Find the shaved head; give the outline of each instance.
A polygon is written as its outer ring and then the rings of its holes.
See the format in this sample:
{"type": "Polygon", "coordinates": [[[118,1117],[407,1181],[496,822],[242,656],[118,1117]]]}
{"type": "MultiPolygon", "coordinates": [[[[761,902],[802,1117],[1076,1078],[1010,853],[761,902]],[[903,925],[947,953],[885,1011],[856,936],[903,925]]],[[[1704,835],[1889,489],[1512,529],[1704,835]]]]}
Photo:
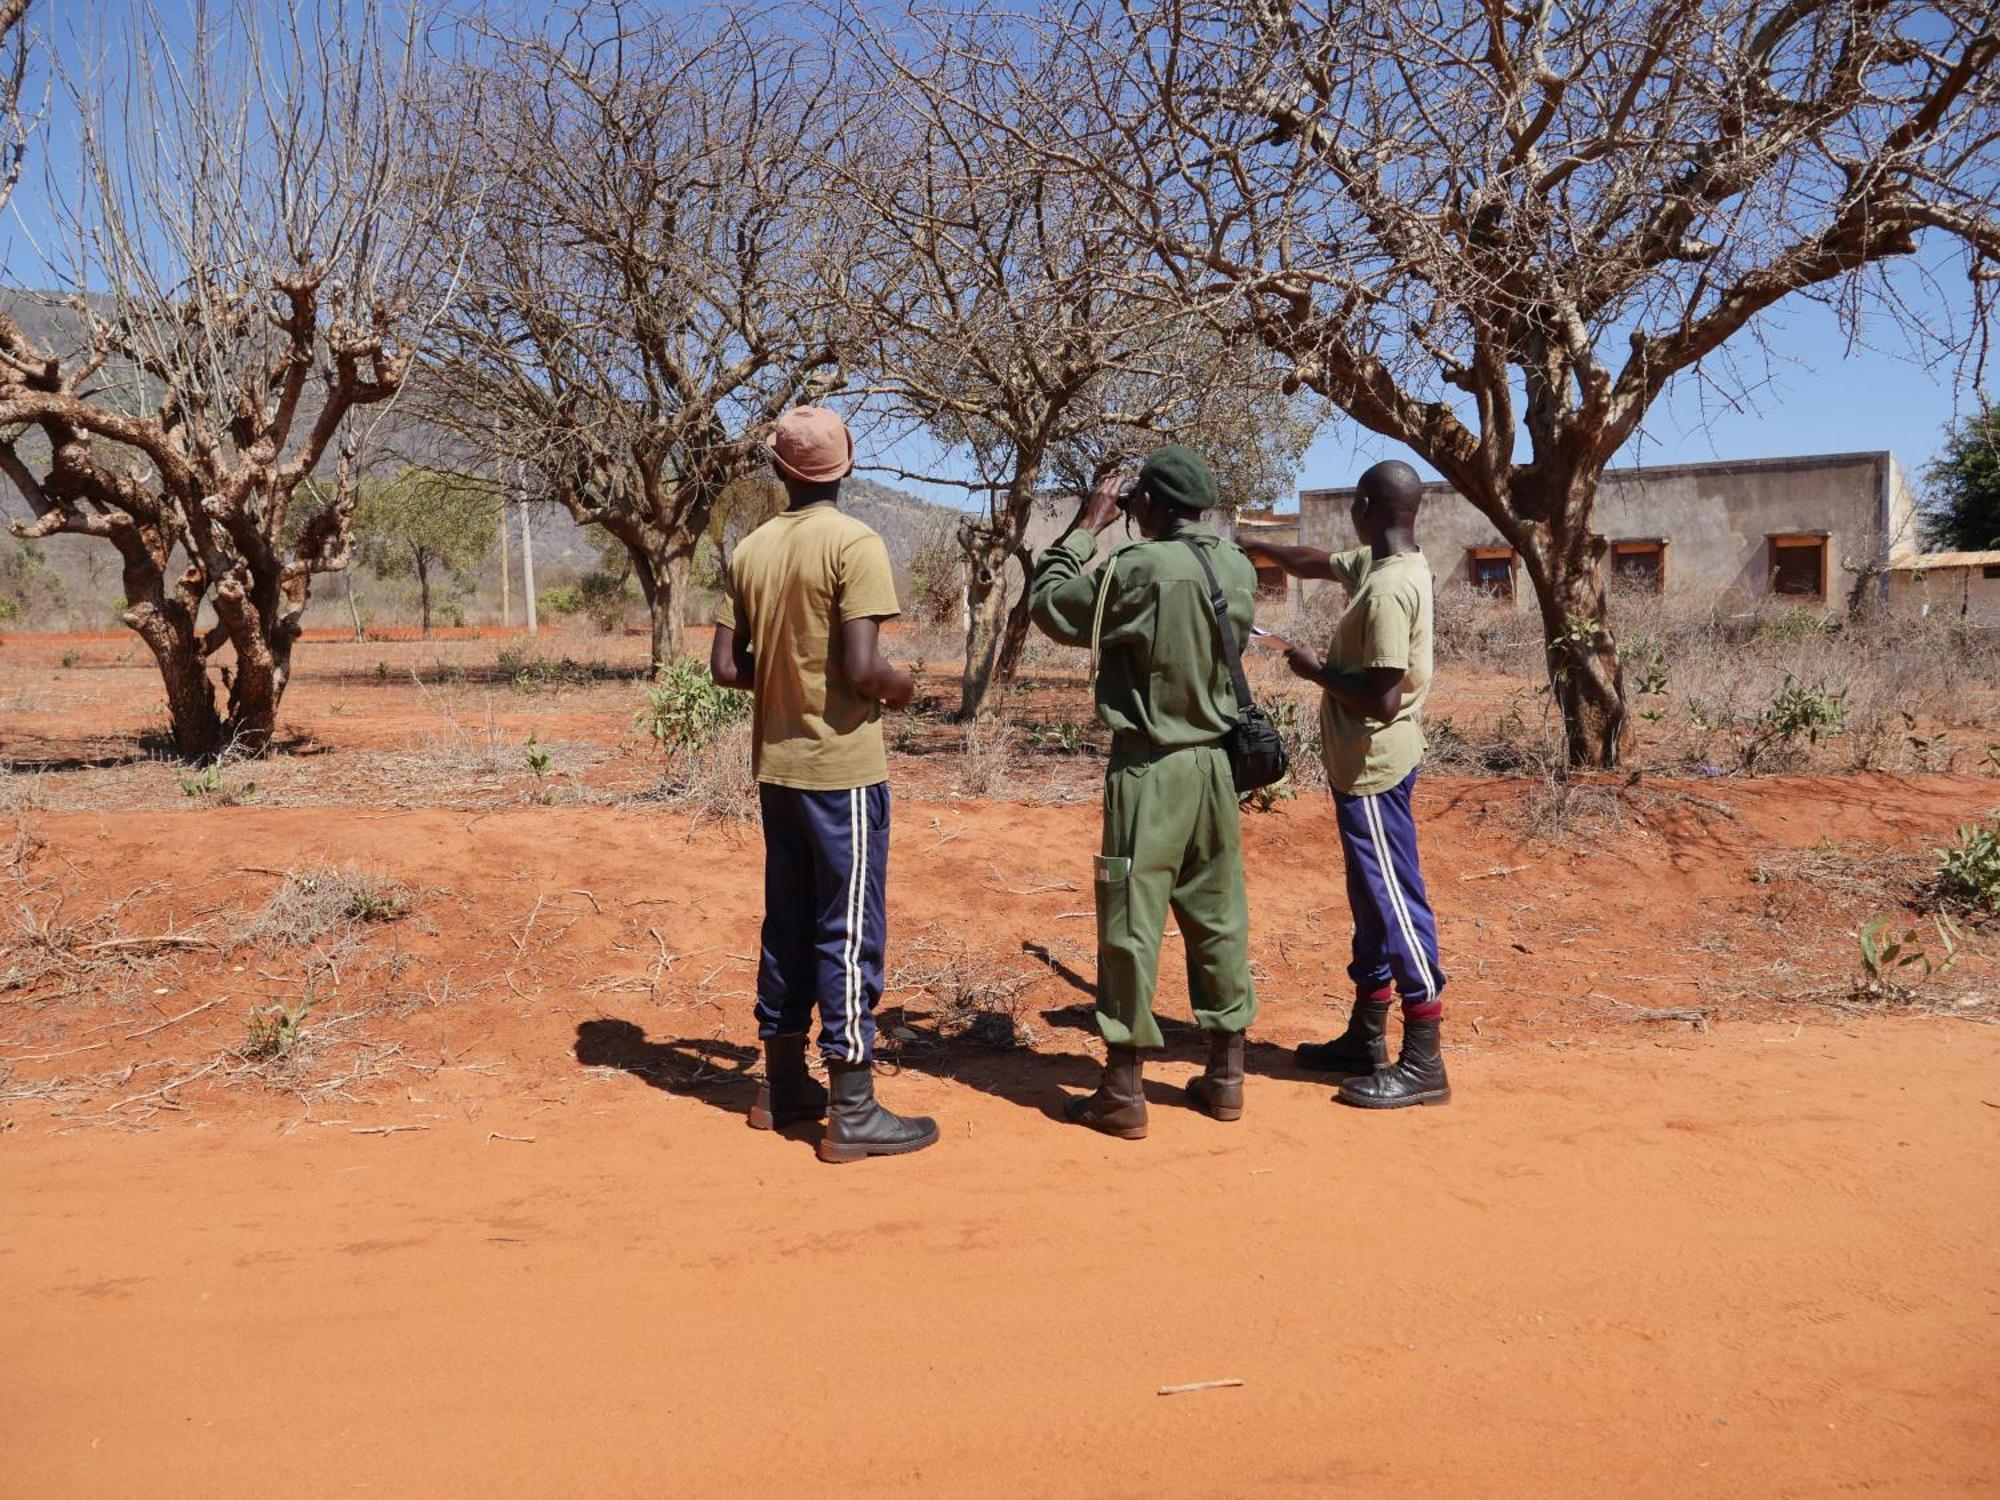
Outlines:
{"type": "Polygon", "coordinates": [[[1372,465],[1360,478],[1356,487],[1361,495],[1370,502],[1382,506],[1399,522],[1409,523],[1414,521],[1423,499],[1423,484],[1413,467],[1401,461],[1391,460],[1372,465]]]}
{"type": "Polygon", "coordinates": [[[1361,475],[1354,493],[1351,515],[1357,537],[1372,548],[1378,558],[1416,550],[1415,523],[1423,498],[1423,483],[1408,463],[1392,460],[1374,464],[1361,475]]]}

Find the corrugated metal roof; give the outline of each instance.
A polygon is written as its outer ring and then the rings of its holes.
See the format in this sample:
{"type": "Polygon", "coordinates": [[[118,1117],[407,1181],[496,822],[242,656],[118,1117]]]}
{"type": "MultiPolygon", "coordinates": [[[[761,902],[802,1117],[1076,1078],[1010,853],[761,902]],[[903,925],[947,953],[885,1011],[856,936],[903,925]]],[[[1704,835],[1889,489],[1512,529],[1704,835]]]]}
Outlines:
{"type": "Polygon", "coordinates": [[[1923,571],[1941,568],[1967,567],[2000,565],[2000,550],[1908,554],[1891,559],[1888,570],[1898,572],[1923,571]]]}

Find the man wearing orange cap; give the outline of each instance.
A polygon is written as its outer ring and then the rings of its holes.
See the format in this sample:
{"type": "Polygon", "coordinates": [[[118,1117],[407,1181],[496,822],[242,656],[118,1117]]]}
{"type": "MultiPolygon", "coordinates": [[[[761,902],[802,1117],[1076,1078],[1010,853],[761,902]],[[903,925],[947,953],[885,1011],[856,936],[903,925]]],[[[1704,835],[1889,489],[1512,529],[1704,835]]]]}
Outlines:
{"type": "Polygon", "coordinates": [[[838,413],[809,405],[785,412],[766,442],[789,507],[743,539],[730,559],[728,593],[717,614],[710,670],[717,685],[753,691],[753,756],[765,841],[765,905],[756,1007],[767,1075],[748,1122],[759,1130],[828,1117],[818,1155],[831,1163],[921,1150],[940,1138],[933,1119],[897,1116],[875,1102],[871,1066],[886,943],[885,883],[891,810],[880,710],[908,704],[914,681],[879,653],[879,623],[900,614],[890,560],[880,536],[837,508],[841,481],[853,468],[852,438],[838,413]],[[806,1070],[807,1035],[816,1009],[831,1095],[806,1070]]]}

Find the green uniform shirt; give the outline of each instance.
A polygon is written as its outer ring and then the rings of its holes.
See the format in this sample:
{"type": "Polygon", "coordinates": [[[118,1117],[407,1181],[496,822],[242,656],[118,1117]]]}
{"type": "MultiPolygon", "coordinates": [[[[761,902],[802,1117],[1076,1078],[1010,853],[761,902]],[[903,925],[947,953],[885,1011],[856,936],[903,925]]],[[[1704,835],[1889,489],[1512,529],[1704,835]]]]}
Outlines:
{"type": "MultiPolygon", "coordinates": [[[[1089,647],[1101,588],[1105,588],[1096,689],[1098,717],[1114,731],[1142,735],[1161,750],[1215,743],[1237,722],[1237,705],[1200,562],[1180,540],[1145,541],[1124,547],[1096,569],[1084,571],[1096,551],[1096,538],[1080,527],[1067,533],[1036,560],[1030,585],[1033,620],[1048,636],[1064,644],[1089,647]]],[[[1240,650],[1254,619],[1255,571],[1245,553],[1206,530],[1191,527],[1182,532],[1204,549],[1225,595],[1240,650]]]]}
{"type": "Polygon", "coordinates": [[[1339,673],[1356,673],[1376,667],[1404,670],[1402,703],[1396,715],[1387,723],[1366,717],[1324,695],[1321,710],[1322,754],[1330,785],[1350,795],[1371,795],[1393,788],[1418,766],[1426,749],[1419,718],[1433,673],[1433,583],[1428,564],[1421,551],[1375,560],[1367,547],[1331,556],[1332,574],[1351,594],[1351,602],[1336,624],[1324,658],[1326,666],[1339,673]]]}

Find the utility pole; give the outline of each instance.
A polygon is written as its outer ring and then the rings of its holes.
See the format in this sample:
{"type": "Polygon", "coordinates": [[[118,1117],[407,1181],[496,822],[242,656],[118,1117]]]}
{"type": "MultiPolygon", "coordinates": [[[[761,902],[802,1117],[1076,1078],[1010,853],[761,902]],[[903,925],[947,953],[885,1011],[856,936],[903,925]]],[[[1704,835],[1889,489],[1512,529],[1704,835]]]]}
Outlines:
{"type": "Polygon", "coordinates": [[[501,587],[502,629],[511,627],[511,588],[510,531],[508,509],[511,502],[503,497],[500,513],[501,587]]]}
{"type": "Polygon", "coordinates": [[[523,580],[526,626],[529,635],[538,634],[537,602],[534,575],[530,514],[529,505],[521,502],[520,509],[523,580]]]}

